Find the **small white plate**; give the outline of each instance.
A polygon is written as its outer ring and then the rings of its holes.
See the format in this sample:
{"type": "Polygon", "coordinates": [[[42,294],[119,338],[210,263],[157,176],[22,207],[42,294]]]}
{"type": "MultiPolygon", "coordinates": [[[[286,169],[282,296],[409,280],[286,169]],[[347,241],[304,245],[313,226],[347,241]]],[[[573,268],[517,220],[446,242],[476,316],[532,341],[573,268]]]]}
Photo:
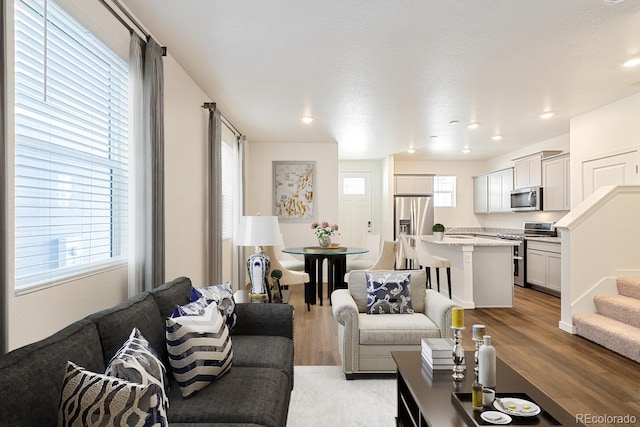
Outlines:
{"type": "Polygon", "coordinates": [[[494,402],[494,407],[500,411],[508,414],[523,417],[527,417],[534,416],[540,413],[541,411],[540,407],[534,403],[523,399],[506,397],[504,398],[496,399],[494,402]]]}
{"type": "Polygon", "coordinates": [[[485,421],[490,423],[499,425],[508,424],[512,422],[512,418],[508,415],[502,412],[496,411],[486,411],[481,413],[481,418],[485,421]]]}

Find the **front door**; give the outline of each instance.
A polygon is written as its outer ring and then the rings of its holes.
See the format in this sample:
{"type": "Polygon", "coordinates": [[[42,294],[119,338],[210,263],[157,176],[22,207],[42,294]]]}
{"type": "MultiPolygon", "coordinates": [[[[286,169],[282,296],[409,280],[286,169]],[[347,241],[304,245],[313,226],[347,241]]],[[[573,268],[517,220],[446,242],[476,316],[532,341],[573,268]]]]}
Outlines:
{"type": "Polygon", "coordinates": [[[339,241],[342,246],[362,246],[365,234],[373,232],[373,216],[371,187],[372,177],[372,172],[341,172],[339,175],[339,185],[340,189],[339,200],[339,218],[340,234],[339,241]]]}

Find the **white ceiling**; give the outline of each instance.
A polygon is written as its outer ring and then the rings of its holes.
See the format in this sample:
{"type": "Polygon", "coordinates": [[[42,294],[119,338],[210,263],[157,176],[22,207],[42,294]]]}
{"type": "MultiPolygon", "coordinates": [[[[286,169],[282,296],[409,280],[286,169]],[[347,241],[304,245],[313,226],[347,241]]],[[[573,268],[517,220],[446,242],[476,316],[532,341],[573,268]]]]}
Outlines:
{"type": "Polygon", "coordinates": [[[340,158],[376,158],[416,148],[415,159],[485,159],[569,132],[569,118],[640,92],[640,67],[624,68],[619,65],[629,57],[640,56],[640,0],[627,0],[609,7],[604,0],[153,0],[122,0],[220,108],[224,115],[253,142],[338,142],[340,158]],[[552,120],[541,120],[538,116],[544,109],[557,112],[552,120]],[[316,119],[310,126],[300,122],[303,115],[311,115],[316,119]],[[474,120],[481,124],[477,130],[468,130],[465,125],[474,120]],[[489,138],[496,132],[504,136],[498,143],[489,138]],[[463,155],[465,145],[472,151],[463,155]],[[460,126],[448,124],[458,119],[460,126]]]}

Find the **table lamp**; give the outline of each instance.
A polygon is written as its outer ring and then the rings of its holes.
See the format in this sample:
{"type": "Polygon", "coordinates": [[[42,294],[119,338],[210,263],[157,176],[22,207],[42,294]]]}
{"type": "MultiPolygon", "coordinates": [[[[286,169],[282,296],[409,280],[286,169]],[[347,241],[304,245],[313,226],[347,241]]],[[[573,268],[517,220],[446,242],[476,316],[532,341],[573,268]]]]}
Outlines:
{"type": "Polygon", "coordinates": [[[255,299],[268,299],[268,293],[267,277],[270,265],[270,258],[263,253],[263,246],[275,246],[282,243],[282,241],[277,216],[241,216],[238,231],[236,238],[236,244],[240,246],[255,246],[255,252],[247,259],[247,267],[251,285],[250,298],[255,299]]]}

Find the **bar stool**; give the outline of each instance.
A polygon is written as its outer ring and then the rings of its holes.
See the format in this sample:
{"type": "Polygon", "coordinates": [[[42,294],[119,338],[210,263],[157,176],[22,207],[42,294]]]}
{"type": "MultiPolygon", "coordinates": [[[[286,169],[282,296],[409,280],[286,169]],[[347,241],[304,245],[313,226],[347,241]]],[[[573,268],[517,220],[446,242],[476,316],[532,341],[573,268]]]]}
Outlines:
{"type": "Polygon", "coordinates": [[[447,278],[449,299],[452,299],[451,282],[451,264],[449,259],[429,254],[422,243],[421,241],[415,242],[415,247],[417,254],[419,264],[426,269],[427,280],[426,287],[432,289],[432,284],[430,271],[431,267],[436,269],[437,289],[440,293],[439,270],[441,268],[446,268],[447,274],[447,278]]]}

